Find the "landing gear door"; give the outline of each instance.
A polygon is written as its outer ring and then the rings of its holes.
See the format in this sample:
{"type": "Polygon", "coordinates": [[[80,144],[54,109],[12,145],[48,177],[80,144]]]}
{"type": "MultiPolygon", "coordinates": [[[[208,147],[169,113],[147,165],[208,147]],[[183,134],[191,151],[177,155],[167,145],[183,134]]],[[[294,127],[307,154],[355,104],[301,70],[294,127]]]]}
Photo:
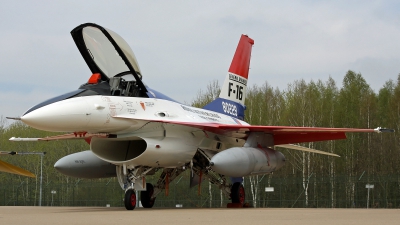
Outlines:
{"type": "Polygon", "coordinates": [[[146,182],[145,177],[141,177],[143,178],[136,180],[135,184],[134,185],[134,189],[137,191],[146,191],[147,187],[146,186],[146,182]]]}

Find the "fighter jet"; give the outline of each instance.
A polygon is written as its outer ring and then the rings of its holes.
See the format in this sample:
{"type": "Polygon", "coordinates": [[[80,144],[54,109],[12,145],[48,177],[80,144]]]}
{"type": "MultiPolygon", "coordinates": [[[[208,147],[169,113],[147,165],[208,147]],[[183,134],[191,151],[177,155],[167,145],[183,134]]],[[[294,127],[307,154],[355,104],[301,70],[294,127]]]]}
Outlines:
{"type": "Polygon", "coordinates": [[[292,144],[306,142],[345,139],[347,132],[382,132],[391,130],[378,128],[374,129],[328,128],[279,126],[254,126],[244,122],[245,102],[251,52],[254,40],[246,35],[241,36],[235,53],[224,82],[219,97],[201,109],[182,104],[151,88],[142,81],[142,74],[135,56],[128,43],[115,32],[93,23],[85,23],[72,30],[71,34],[82,56],[93,74],[87,82],[74,91],[61,95],[38,104],[26,111],[20,119],[26,124],[37,129],[65,133],[57,136],[38,138],[11,138],[12,141],[44,141],[66,139],[85,139],[90,145],[90,150],[77,153],[63,157],[55,164],[55,168],[66,175],[84,178],[97,178],[117,176],[120,186],[125,192],[124,200],[126,209],[131,210],[136,207],[136,191],[141,191],[140,198],[143,207],[152,208],[157,195],[168,188],[169,183],[186,170],[191,170],[191,186],[197,185],[206,178],[219,187],[223,193],[232,199],[232,203],[241,206],[245,201],[245,193],[242,183],[243,177],[274,172],[285,165],[285,157],[281,152],[274,150],[273,146],[282,146],[291,149],[335,156],[335,154],[307,148],[292,144]],[[146,176],[153,175],[161,170],[157,184],[146,183],[146,176]]]}

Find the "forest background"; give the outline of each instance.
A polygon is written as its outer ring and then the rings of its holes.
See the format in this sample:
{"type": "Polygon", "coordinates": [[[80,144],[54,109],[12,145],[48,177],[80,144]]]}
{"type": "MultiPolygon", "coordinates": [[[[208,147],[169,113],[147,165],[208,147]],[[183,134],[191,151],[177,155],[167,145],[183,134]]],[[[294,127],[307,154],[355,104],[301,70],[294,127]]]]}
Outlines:
{"type": "MultiPolygon", "coordinates": [[[[395,129],[395,133],[371,134],[362,133],[348,134],[346,140],[306,143],[301,145],[308,147],[338,154],[340,158],[291,150],[279,149],[286,157],[286,165],[272,174],[246,177],[244,183],[246,191],[246,200],[254,207],[361,207],[400,208],[400,144],[399,140],[400,110],[400,73],[396,81],[388,80],[376,94],[360,73],[349,71],[345,74],[340,89],[333,79],[306,82],[302,80],[295,81],[282,90],[273,87],[266,83],[247,88],[245,122],[256,125],[267,125],[327,127],[375,128],[379,126],[395,129]],[[374,188],[370,189],[369,202],[367,184],[373,184],[374,188]],[[265,192],[265,187],[274,187],[274,192],[265,192]]],[[[43,159],[43,194],[41,205],[48,206],[123,206],[123,191],[120,187],[116,178],[90,180],[68,177],[57,172],[53,167],[54,163],[63,156],[89,149],[85,141],[25,142],[8,142],[9,137],[41,137],[55,134],[33,129],[19,122],[10,124],[1,116],[0,125],[0,150],[22,152],[47,152],[43,159]]],[[[5,156],[0,159],[16,165],[35,173],[37,178],[29,178],[0,172],[0,205],[39,205],[41,159],[39,155],[16,156],[5,156]]],[[[154,207],[225,207],[230,200],[221,194],[218,188],[205,181],[197,188],[189,189],[189,170],[172,181],[168,192],[163,192],[158,196],[154,207]]],[[[220,89],[218,81],[212,81],[205,90],[200,90],[196,98],[190,104],[197,107],[201,107],[218,97],[220,89]]],[[[157,174],[146,180],[153,183],[158,180],[157,174]]]]}

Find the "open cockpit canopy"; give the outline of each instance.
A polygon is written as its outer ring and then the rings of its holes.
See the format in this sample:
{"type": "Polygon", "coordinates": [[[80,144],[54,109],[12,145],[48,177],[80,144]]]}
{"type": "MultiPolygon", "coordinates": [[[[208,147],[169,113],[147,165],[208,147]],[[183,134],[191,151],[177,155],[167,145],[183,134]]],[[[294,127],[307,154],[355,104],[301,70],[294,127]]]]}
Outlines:
{"type": "MultiPolygon", "coordinates": [[[[78,90],[73,91],[47,100],[34,106],[24,113],[24,115],[36,109],[52,103],[75,97],[95,95],[127,96],[134,97],[149,97],[147,88],[142,81],[142,75],[136,58],[132,50],[124,39],[114,32],[110,30],[93,23],[86,23],[74,28],[71,33],[76,45],[87,64],[93,74],[87,83],[80,86],[78,90]]],[[[153,93],[152,97],[155,97],[153,93]]]]}
{"type": "Polygon", "coordinates": [[[93,74],[97,73],[101,75],[101,80],[109,82],[112,90],[114,85],[115,87],[119,85],[121,78],[125,82],[130,82],[134,81],[140,92],[140,96],[147,97],[147,89],[141,80],[142,76],[137,60],[132,50],[124,39],[116,33],[108,29],[92,23],[86,23],[75,28],[70,32],[80,52],[93,74]]]}

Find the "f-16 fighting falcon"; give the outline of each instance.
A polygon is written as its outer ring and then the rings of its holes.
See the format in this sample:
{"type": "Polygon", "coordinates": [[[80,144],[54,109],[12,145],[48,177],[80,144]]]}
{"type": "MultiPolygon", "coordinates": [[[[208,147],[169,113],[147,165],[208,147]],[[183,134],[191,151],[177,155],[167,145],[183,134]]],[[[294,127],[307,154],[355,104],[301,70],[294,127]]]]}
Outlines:
{"type": "Polygon", "coordinates": [[[328,128],[310,127],[270,126],[250,125],[244,121],[246,92],[252,47],[255,41],[246,35],[241,36],[238,45],[221,90],[219,97],[201,109],[182,104],[151,88],[142,81],[142,74],[135,56],[128,43],[115,32],[93,23],[85,23],[70,31],[77,47],[92,73],[88,81],[75,90],[40,103],[27,110],[19,119],[26,124],[37,129],[64,133],[60,135],[42,138],[11,138],[12,141],[43,141],[67,139],[83,139],[91,145],[89,150],[66,156],[57,161],[54,167],[62,173],[73,177],[90,178],[117,177],[121,187],[125,192],[124,202],[126,209],[133,210],[136,206],[136,191],[140,191],[140,199],[143,207],[152,208],[157,195],[168,188],[168,184],[188,168],[191,172],[191,186],[198,185],[205,177],[220,188],[225,195],[230,197],[234,205],[243,205],[245,201],[245,193],[242,183],[244,176],[267,174],[275,171],[285,165],[285,157],[281,152],[274,150],[274,146],[334,156],[335,154],[308,148],[293,144],[308,142],[345,139],[348,132],[382,132],[391,130],[379,128],[375,129],[328,128]],[[146,176],[154,175],[156,171],[161,171],[157,184],[146,183],[146,176]]]}

